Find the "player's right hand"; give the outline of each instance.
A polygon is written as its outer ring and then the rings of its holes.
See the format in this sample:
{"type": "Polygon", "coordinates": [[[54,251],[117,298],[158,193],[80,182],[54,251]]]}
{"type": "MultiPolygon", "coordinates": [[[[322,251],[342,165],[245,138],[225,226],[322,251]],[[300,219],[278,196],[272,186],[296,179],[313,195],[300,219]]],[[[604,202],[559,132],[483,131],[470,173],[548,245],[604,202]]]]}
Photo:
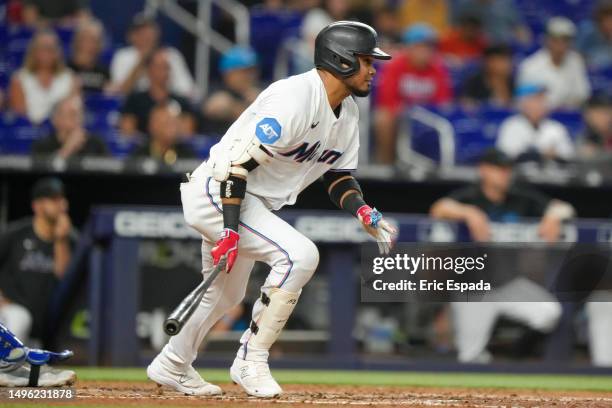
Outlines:
{"type": "Polygon", "coordinates": [[[238,244],[240,237],[238,233],[226,227],[222,232],[220,238],[212,249],[211,254],[213,258],[213,264],[216,266],[224,255],[227,259],[226,266],[226,272],[229,273],[232,268],[238,253],[238,244]]]}

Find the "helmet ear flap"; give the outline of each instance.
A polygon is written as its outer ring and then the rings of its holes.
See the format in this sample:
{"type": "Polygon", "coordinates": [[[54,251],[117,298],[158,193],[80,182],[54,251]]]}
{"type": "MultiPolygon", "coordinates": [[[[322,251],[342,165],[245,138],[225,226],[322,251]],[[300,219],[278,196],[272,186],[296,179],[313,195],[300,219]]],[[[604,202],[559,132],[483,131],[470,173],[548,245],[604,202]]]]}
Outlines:
{"type": "Polygon", "coordinates": [[[332,58],[334,62],[333,66],[338,74],[344,77],[348,77],[354,74],[359,71],[359,61],[357,57],[353,55],[349,58],[345,57],[339,53],[332,51],[331,52],[332,58]]]}

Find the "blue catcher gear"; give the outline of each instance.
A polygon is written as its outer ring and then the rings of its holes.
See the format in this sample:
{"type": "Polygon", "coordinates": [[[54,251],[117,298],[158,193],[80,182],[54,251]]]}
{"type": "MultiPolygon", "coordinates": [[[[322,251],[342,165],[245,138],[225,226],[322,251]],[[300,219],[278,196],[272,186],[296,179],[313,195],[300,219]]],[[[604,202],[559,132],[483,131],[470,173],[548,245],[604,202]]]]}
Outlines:
{"type": "Polygon", "coordinates": [[[35,387],[39,385],[39,379],[41,371],[41,367],[47,364],[65,360],[73,356],[73,352],[69,350],[65,350],[61,352],[54,352],[38,349],[28,349],[10,330],[0,323],[0,368],[7,368],[11,371],[25,363],[30,363],[28,386],[35,387]]]}
{"type": "Polygon", "coordinates": [[[4,363],[15,364],[20,364],[24,362],[26,358],[27,350],[21,341],[14,336],[5,326],[0,323],[0,361],[4,363]]]}

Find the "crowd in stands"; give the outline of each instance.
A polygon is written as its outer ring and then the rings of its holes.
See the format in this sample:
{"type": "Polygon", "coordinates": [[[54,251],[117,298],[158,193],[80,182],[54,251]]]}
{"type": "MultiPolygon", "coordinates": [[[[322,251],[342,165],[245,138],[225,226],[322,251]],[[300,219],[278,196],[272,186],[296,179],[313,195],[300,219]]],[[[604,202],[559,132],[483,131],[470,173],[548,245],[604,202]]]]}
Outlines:
{"type": "MultiPolygon", "coordinates": [[[[123,42],[108,32],[85,0],[8,0],[1,35],[5,44],[0,50],[6,63],[0,64],[0,154],[27,153],[56,155],[65,159],[82,155],[151,156],[170,164],[180,157],[205,157],[210,146],[271,81],[287,75],[300,73],[313,68],[314,38],[325,25],[340,19],[358,19],[376,27],[382,47],[395,56],[390,62],[380,65],[371,100],[372,120],[373,162],[391,164],[396,161],[399,125],[411,108],[419,104],[447,118],[452,111],[471,120],[487,121],[490,109],[496,112],[494,137],[487,136],[480,150],[494,145],[519,161],[554,161],[562,164],[612,153],[612,0],[592,0],[580,2],[581,13],[572,12],[572,4],[562,1],[566,8],[542,4],[537,14],[524,0],[382,0],[373,2],[353,0],[291,0],[243,1],[251,10],[251,47],[234,47],[219,57],[207,95],[197,88],[187,49],[161,42],[162,28],[154,18],[139,14],[134,17],[123,42]]],[[[475,156],[457,154],[458,162],[470,163],[475,156]]],[[[457,149],[470,145],[458,136],[457,149]]]]}

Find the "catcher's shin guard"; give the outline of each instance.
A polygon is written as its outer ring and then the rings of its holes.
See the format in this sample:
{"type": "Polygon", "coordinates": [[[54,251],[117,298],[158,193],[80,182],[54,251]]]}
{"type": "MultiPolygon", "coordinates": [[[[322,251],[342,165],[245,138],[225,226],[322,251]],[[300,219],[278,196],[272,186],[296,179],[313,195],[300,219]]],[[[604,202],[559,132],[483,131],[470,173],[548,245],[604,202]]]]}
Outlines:
{"type": "Polygon", "coordinates": [[[251,334],[245,346],[260,350],[269,350],[272,345],[277,339],[296,305],[299,297],[299,293],[286,291],[279,288],[273,288],[268,296],[262,292],[262,302],[265,306],[257,322],[251,322],[251,334]]]}

